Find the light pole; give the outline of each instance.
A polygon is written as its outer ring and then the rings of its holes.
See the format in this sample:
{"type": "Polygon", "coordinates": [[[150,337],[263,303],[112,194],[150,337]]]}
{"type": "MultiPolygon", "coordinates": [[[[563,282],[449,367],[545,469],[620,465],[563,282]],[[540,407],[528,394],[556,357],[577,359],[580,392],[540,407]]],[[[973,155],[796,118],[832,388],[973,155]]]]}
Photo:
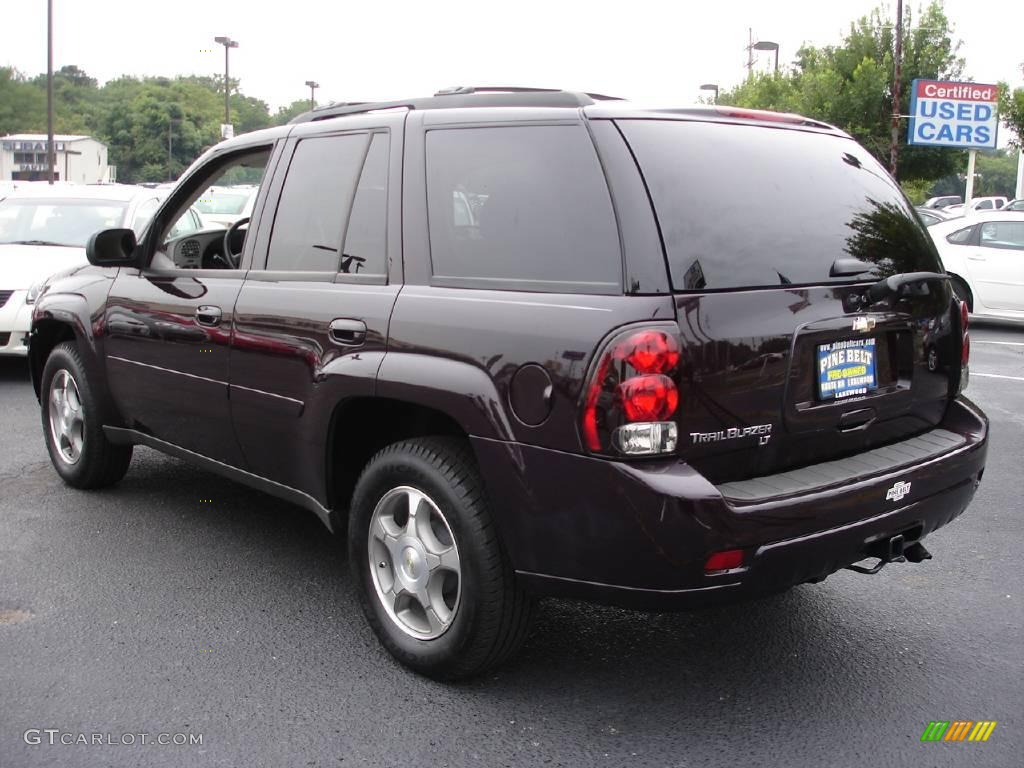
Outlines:
{"type": "Polygon", "coordinates": [[[48,12],[47,21],[48,50],[47,91],[47,120],[48,142],[47,147],[48,181],[50,185],[54,185],[55,175],[55,152],[53,90],[53,4],[52,0],[48,0],[47,7],[48,12]]]}
{"type": "Polygon", "coordinates": [[[774,62],[774,72],[778,74],[779,66],[779,44],[775,42],[761,40],[753,44],[753,49],[761,51],[774,51],[775,55],[774,62]]]}
{"type": "Polygon", "coordinates": [[[229,96],[230,92],[229,69],[229,49],[238,47],[239,43],[226,36],[215,37],[215,42],[224,46],[225,50],[225,74],[224,78],[225,100],[225,124],[230,126],[230,117],[229,96]]]}
{"type": "Polygon", "coordinates": [[[310,110],[315,109],[315,90],[320,87],[318,82],[310,80],[305,81],[305,85],[310,88],[310,110]]]}
{"type": "Polygon", "coordinates": [[[707,83],[700,86],[700,90],[705,91],[714,91],[714,98],[713,103],[717,104],[719,93],[719,88],[718,84],[711,83],[707,83]]]}

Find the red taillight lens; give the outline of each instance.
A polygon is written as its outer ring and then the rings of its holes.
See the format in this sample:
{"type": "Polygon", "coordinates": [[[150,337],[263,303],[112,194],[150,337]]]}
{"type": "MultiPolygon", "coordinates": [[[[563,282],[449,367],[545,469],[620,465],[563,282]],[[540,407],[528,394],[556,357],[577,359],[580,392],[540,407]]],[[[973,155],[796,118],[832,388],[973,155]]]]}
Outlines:
{"type": "Polygon", "coordinates": [[[641,331],[630,336],[623,342],[615,346],[613,353],[617,359],[625,359],[639,374],[661,374],[674,370],[679,362],[678,344],[673,337],[662,331],[641,331]]]}
{"type": "Polygon", "coordinates": [[[675,451],[676,426],[672,418],[679,405],[679,391],[672,375],[680,363],[680,353],[676,335],[679,329],[668,325],[664,330],[657,328],[627,331],[612,339],[601,352],[585,391],[581,428],[584,445],[593,452],[634,455],[647,455],[675,451]]]}
{"type": "Polygon", "coordinates": [[[664,421],[674,413],[678,404],[678,391],[674,382],[664,374],[638,376],[628,379],[618,386],[627,420],[634,422],[647,421],[664,421]]]}
{"type": "Polygon", "coordinates": [[[961,365],[966,367],[969,363],[970,345],[970,340],[968,331],[969,323],[969,313],[967,303],[962,301],[960,304],[960,313],[962,336],[961,365]]]}
{"type": "Polygon", "coordinates": [[[736,549],[717,552],[707,558],[704,569],[706,573],[736,569],[742,566],[744,555],[743,550],[736,549]]]}

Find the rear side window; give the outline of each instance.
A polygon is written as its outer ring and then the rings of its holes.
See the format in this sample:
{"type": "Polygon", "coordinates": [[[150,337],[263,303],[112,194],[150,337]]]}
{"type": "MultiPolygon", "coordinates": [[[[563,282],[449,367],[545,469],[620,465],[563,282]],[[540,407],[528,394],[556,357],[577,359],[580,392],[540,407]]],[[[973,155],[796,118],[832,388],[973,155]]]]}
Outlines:
{"type": "Polygon", "coordinates": [[[589,135],[582,126],[512,126],[429,131],[426,140],[428,215],[434,283],[526,290],[610,293],[621,291],[622,262],[617,228],[607,186],[589,135]]]}
{"type": "Polygon", "coordinates": [[[1019,250],[1024,249],[1024,222],[1012,221],[1004,222],[988,222],[981,224],[980,240],[982,246],[994,248],[1012,249],[1019,250]]]}
{"type": "Polygon", "coordinates": [[[345,220],[350,210],[370,138],[367,134],[347,134],[304,139],[296,146],[281,193],[269,249],[267,269],[320,272],[338,272],[341,267],[341,247],[345,220]]]}
{"type": "Polygon", "coordinates": [[[942,271],[933,244],[897,185],[872,156],[851,140],[799,130],[688,121],[625,120],[617,122],[636,156],[649,187],[666,248],[674,288],[678,290],[713,290],[850,281],[850,277],[829,278],[831,267],[837,258],[855,258],[873,265],[878,275],[917,271],[942,271]]]}
{"type": "Polygon", "coordinates": [[[386,275],[386,235],[388,155],[388,135],[379,133],[374,135],[362,169],[346,231],[344,248],[339,270],[344,274],[377,275],[386,275]]]}
{"type": "Polygon", "coordinates": [[[946,239],[949,243],[961,245],[968,244],[972,238],[974,226],[969,226],[949,234],[946,239]]]}

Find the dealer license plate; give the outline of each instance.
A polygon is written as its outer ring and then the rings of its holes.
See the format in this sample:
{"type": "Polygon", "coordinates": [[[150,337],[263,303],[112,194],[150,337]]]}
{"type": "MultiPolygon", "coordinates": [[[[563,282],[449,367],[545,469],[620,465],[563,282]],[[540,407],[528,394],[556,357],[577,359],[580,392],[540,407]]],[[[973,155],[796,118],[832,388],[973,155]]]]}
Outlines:
{"type": "Polygon", "coordinates": [[[832,400],[867,394],[877,388],[876,363],[876,340],[872,338],[838,341],[817,346],[818,384],[818,396],[820,400],[832,400]]]}

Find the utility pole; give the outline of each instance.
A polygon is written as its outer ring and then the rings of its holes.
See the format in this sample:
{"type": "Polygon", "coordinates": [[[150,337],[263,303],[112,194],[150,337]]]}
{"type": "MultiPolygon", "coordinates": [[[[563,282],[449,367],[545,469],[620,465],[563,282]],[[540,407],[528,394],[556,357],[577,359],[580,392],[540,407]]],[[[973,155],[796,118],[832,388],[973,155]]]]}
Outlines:
{"type": "Polygon", "coordinates": [[[892,91],[893,100],[892,107],[890,160],[890,172],[893,177],[897,178],[899,143],[902,67],[902,35],[903,13],[903,0],[897,0],[897,18],[895,26],[894,75],[892,91]]]}
{"type": "Polygon", "coordinates": [[[752,28],[748,28],[748,45],[746,48],[748,55],[747,65],[748,73],[747,77],[751,78],[754,64],[754,56],[753,52],[754,48],[754,44],[752,28]]]}
{"type": "Polygon", "coordinates": [[[47,80],[47,126],[48,138],[47,149],[48,183],[53,186],[55,179],[55,146],[54,123],[53,86],[53,0],[48,0],[47,7],[47,45],[48,51],[47,80]]]}

